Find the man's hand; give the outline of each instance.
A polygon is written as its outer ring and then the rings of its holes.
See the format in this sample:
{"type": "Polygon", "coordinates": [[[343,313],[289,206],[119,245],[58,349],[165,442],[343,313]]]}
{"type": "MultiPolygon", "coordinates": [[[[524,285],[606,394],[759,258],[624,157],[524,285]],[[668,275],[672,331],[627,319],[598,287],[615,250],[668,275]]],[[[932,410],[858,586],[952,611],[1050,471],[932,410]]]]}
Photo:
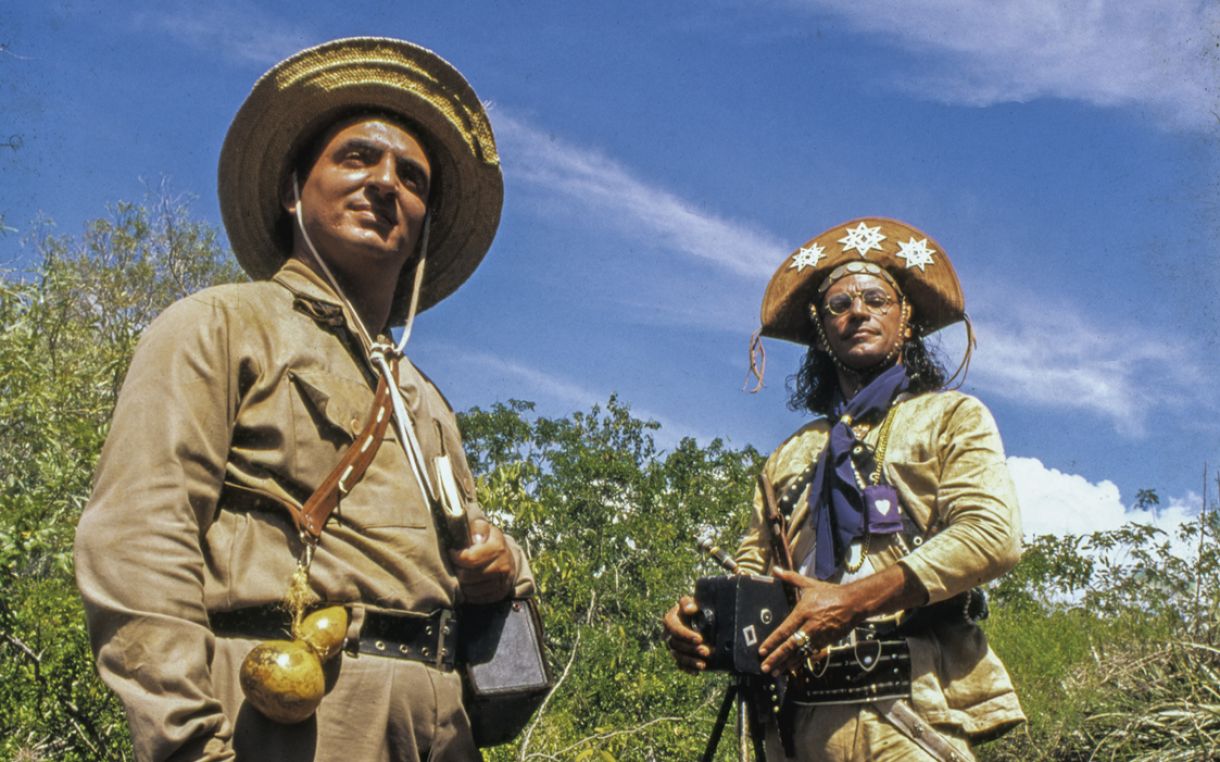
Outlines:
{"type": "Polygon", "coordinates": [[[457,575],[466,602],[477,604],[497,602],[509,596],[513,591],[516,578],[516,563],[500,529],[491,525],[485,519],[475,519],[471,524],[471,545],[459,551],[449,550],[450,558],[457,568],[457,575]]]}
{"type": "Polygon", "coordinates": [[[832,584],[809,578],[794,572],[776,569],[773,575],[798,590],[798,600],[789,615],[771,634],[759,648],[760,656],[766,657],[761,666],[762,670],[777,676],[796,668],[802,660],[846,635],[853,625],[864,617],[852,595],[850,587],[832,584]],[[799,631],[805,635],[793,637],[799,631]],[[802,642],[807,644],[802,653],[802,642]]]}
{"type": "Polygon", "coordinates": [[[698,612],[698,608],[691,596],[683,596],[676,605],[663,616],[663,625],[666,633],[664,638],[671,654],[679,667],[685,672],[696,674],[706,669],[707,665],[706,660],[711,654],[710,648],[704,644],[701,635],[690,627],[690,620],[698,612]]]}
{"type": "Polygon", "coordinates": [[[776,676],[793,669],[805,658],[832,644],[846,635],[852,627],[873,616],[891,613],[924,605],[928,600],[928,593],[916,577],[903,564],[896,564],[881,571],[845,585],[836,585],[809,578],[793,572],[776,569],[773,575],[798,589],[799,598],[793,610],[759,648],[759,654],[765,658],[760,667],[776,676]]]}

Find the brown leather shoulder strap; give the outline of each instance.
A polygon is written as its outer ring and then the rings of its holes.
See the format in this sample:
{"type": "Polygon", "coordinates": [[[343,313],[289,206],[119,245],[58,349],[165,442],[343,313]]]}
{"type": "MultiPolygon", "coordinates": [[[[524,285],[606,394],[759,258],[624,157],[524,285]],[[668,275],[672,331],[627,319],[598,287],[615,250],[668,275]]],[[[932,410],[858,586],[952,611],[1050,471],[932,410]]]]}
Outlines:
{"type": "MultiPolygon", "coordinates": [[[[338,504],[340,497],[347,494],[362,478],[380,447],[391,418],[389,380],[382,374],[377,387],[373,404],[364,426],[347,450],[338,464],[306,502],[299,513],[293,512],[300,530],[309,534],[316,540],[320,538],[325,524],[338,504]]],[[[398,361],[396,357],[390,363],[394,376],[398,374],[398,361]]]]}
{"type": "Polygon", "coordinates": [[[773,484],[764,472],[760,471],[757,478],[759,488],[763,498],[764,516],[768,525],[769,537],[773,553],[774,564],[788,571],[795,571],[791,551],[786,540],[786,523],[784,515],[780,512],[773,484]]]}

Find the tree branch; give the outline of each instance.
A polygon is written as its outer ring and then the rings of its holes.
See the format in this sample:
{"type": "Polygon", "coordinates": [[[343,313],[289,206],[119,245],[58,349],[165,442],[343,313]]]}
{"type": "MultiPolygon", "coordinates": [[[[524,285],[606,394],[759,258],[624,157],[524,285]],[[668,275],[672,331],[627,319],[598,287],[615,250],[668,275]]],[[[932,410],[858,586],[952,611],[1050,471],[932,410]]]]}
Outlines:
{"type": "MultiPolygon", "coordinates": [[[[579,649],[581,637],[581,631],[578,627],[570,656],[560,676],[555,685],[545,698],[527,728],[517,755],[518,762],[522,762],[527,759],[528,749],[534,730],[540,721],[552,698],[569,675],[579,649]]],[[[590,624],[596,603],[597,590],[593,589],[591,596],[589,610],[586,616],[586,625],[590,624]]]]}

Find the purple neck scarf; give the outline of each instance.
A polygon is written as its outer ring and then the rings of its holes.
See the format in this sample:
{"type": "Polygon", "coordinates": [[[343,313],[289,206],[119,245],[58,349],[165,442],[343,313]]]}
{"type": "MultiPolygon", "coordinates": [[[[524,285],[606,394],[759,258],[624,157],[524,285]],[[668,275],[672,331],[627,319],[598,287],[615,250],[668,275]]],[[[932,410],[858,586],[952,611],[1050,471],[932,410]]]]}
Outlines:
{"type": "Polygon", "coordinates": [[[855,422],[871,419],[882,419],[897,396],[908,389],[910,382],[904,366],[896,364],[876,377],[849,401],[844,401],[838,394],[832,409],[832,425],[827,444],[818,461],[809,494],[810,515],[815,533],[815,573],[817,578],[824,580],[834,575],[841,564],[852,541],[864,535],[866,528],[864,498],[852,466],[851,453],[858,440],[844,416],[855,422]]]}

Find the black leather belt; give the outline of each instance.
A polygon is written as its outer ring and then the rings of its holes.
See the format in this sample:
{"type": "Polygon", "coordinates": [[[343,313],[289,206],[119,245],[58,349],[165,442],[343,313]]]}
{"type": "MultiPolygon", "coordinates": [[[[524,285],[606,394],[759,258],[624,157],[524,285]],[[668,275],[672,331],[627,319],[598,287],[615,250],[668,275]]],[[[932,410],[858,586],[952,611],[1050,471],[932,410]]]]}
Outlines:
{"type": "Polygon", "coordinates": [[[911,676],[909,648],[906,639],[877,637],[874,631],[859,627],[843,642],[831,647],[826,655],[800,671],[799,675],[790,685],[792,700],[803,705],[859,703],[887,698],[901,698],[909,696],[911,688],[911,676]]]}
{"type": "Polygon", "coordinates": [[[909,647],[906,637],[921,635],[934,626],[964,626],[988,617],[988,608],[983,590],[974,589],[935,604],[921,607],[902,619],[870,622],[853,630],[848,637],[830,647],[827,655],[803,669],[790,686],[790,694],[794,703],[807,705],[856,703],[909,696],[911,688],[911,673],[909,647]]]}
{"type": "MultiPolygon", "coordinates": [[[[443,670],[452,670],[456,664],[457,642],[457,621],[452,609],[440,609],[427,616],[370,611],[365,611],[360,636],[354,639],[349,638],[343,649],[351,654],[363,654],[422,662],[443,670]]],[[[217,635],[261,639],[289,638],[291,630],[289,615],[279,606],[267,605],[208,614],[212,629],[217,635]]]]}

